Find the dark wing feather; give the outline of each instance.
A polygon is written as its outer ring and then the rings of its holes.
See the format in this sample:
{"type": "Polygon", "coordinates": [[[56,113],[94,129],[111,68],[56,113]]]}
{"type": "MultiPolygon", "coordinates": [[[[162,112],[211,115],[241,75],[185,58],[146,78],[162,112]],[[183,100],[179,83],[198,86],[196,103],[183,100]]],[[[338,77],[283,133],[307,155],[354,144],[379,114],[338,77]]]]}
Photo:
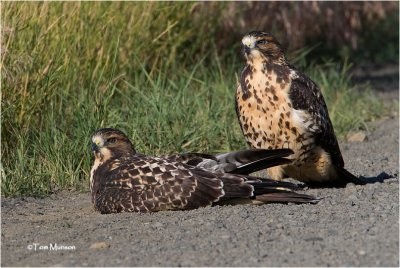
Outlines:
{"type": "Polygon", "coordinates": [[[179,161],[183,163],[212,171],[219,171],[227,173],[242,174],[248,174],[274,166],[291,163],[291,160],[284,158],[292,154],[293,151],[289,149],[278,149],[274,150],[258,149],[248,149],[246,150],[238,151],[214,155],[195,153],[187,153],[178,155],[168,156],[169,160],[179,161]]]}
{"type": "Polygon", "coordinates": [[[291,160],[284,158],[293,154],[293,151],[289,149],[277,149],[273,150],[259,149],[249,149],[240,151],[216,155],[218,162],[222,164],[225,163],[229,164],[224,170],[224,172],[232,173],[237,174],[248,174],[271,167],[290,163],[291,160]]]}
{"type": "Polygon", "coordinates": [[[291,190],[299,189],[298,185],[289,182],[279,181],[243,175],[229,174],[224,173],[219,176],[223,182],[225,194],[221,199],[221,201],[231,200],[237,198],[251,197],[253,199],[263,202],[282,202],[286,203],[290,202],[297,203],[315,203],[320,200],[314,196],[296,193],[291,190]]]}
{"type": "Polygon", "coordinates": [[[297,72],[298,77],[292,80],[290,91],[289,93],[294,109],[307,111],[310,114],[314,121],[313,123],[318,127],[316,134],[316,144],[320,145],[324,150],[330,154],[334,165],[339,167],[343,167],[344,163],[331,121],[329,117],[328,110],[321,92],[317,85],[308,77],[300,72],[297,72]]]}

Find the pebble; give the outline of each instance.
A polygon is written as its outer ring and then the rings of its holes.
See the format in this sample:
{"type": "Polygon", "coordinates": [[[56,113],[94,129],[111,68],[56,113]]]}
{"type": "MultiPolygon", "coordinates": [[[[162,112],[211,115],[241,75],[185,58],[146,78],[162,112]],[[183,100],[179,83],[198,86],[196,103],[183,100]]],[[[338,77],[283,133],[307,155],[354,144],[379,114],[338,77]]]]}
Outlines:
{"type": "Polygon", "coordinates": [[[154,222],[153,227],[154,227],[158,228],[163,226],[163,224],[159,222],[155,223],[154,222]]]}
{"type": "Polygon", "coordinates": [[[95,242],[97,243],[93,243],[90,247],[92,249],[101,249],[109,247],[109,245],[108,245],[104,242],[95,242]]]}
{"type": "Polygon", "coordinates": [[[368,140],[368,138],[365,132],[361,131],[357,132],[350,132],[347,136],[347,140],[350,142],[363,142],[368,140]]]}
{"type": "Polygon", "coordinates": [[[351,183],[348,183],[346,186],[345,190],[345,194],[348,195],[353,194],[357,192],[357,188],[355,184],[351,183]]]}

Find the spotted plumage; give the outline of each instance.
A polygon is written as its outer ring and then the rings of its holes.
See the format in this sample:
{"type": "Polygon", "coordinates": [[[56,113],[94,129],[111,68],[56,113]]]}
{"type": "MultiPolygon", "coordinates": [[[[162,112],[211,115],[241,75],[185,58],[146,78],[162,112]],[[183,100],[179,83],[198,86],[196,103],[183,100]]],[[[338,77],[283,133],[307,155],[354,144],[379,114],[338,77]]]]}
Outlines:
{"type": "Polygon", "coordinates": [[[286,157],[291,154],[292,150],[248,150],[217,155],[212,155],[191,153],[161,157],[151,157],[140,154],[135,151],[132,144],[125,134],[118,130],[112,129],[100,129],[92,137],[92,148],[95,159],[91,171],[90,184],[92,203],[95,209],[101,213],[134,212],[141,212],[184,209],[192,209],[209,205],[218,202],[228,202],[234,199],[246,199],[252,202],[317,202],[316,197],[293,192],[297,185],[286,182],[281,182],[249,176],[250,172],[281,164],[286,164],[290,162],[286,157]]]}
{"type": "Polygon", "coordinates": [[[245,139],[252,148],[263,148],[268,149],[289,148],[295,152],[290,158],[293,162],[285,165],[273,167],[268,170],[269,175],[276,180],[281,180],[285,175],[310,184],[341,185],[350,182],[362,184],[361,180],[344,169],[344,163],[323,96],[319,88],[312,80],[289,64],[279,43],[273,36],[267,33],[255,31],[246,35],[242,40],[247,64],[241,74],[236,93],[236,111],[245,139]]]}

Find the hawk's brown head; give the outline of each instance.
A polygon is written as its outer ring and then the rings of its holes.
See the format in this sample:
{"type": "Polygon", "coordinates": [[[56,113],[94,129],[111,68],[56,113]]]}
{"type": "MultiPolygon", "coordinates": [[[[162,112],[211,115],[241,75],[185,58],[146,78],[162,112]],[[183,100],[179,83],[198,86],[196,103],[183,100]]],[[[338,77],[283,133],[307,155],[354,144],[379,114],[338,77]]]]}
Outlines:
{"type": "Polygon", "coordinates": [[[95,158],[101,161],[105,161],[113,157],[117,157],[133,153],[136,153],[131,142],[129,139],[122,131],[110,128],[104,128],[96,131],[92,137],[92,150],[95,156],[95,158]]]}
{"type": "Polygon", "coordinates": [[[264,32],[256,31],[252,31],[243,37],[242,42],[244,49],[246,59],[251,62],[259,60],[266,61],[264,60],[271,61],[284,61],[284,52],[280,44],[271,34],[264,32]]]}

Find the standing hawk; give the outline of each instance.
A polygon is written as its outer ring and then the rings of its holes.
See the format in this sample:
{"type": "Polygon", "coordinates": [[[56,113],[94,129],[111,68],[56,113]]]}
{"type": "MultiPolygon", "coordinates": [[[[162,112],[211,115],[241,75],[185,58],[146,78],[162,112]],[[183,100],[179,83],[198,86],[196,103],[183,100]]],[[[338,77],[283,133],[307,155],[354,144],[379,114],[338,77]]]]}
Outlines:
{"type": "Polygon", "coordinates": [[[192,153],[165,157],[151,157],[140,154],[135,151],[132,144],[125,134],[118,130],[106,128],[97,131],[92,138],[95,161],[91,170],[90,185],[93,207],[101,213],[115,213],[124,211],[133,212],[142,212],[166,210],[192,209],[209,205],[219,201],[227,201],[235,199],[246,199],[252,202],[294,202],[298,203],[309,202],[313,203],[318,201],[316,197],[292,192],[299,186],[286,182],[279,182],[246,175],[254,171],[281,164],[286,164],[292,161],[284,158],[293,152],[287,149],[273,150],[248,150],[217,155],[216,156],[192,153]]]}
{"type": "Polygon", "coordinates": [[[243,37],[242,42],[247,63],[241,74],[236,93],[236,112],[244,135],[249,145],[253,148],[263,148],[267,149],[288,148],[294,151],[291,163],[270,168],[268,172],[272,179],[281,180],[284,176],[289,176],[305,183],[317,185],[343,185],[349,182],[363,184],[361,180],[344,169],[344,163],[324,99],[319,88],[309,77],[297,70],[289,64],[279,43],[273,36],[265,32],[253,31],[243,37]]]}

